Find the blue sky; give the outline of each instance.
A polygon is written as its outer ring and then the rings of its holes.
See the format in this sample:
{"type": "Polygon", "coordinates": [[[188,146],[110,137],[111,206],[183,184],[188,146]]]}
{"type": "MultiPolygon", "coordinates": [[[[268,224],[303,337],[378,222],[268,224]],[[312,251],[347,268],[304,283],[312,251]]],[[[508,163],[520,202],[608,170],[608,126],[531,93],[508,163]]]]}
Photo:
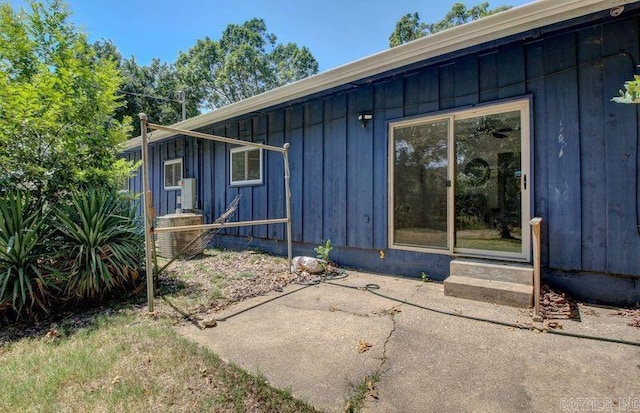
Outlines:
{"type": "MultiPolygon", "coordinates": [[[[72,21],[86,31],[91,41],[102,39],[111,39],[125,58],[134,55],[139,64],[148,64],[152,58],[159,58],[163,61],[174,62],[180,50],[185,52],[198,40],[207,36],[216,40],[227,24],[243,22],[254,17],[264,18],[269,31],[275,34],[280,42],[294,42],[308,47],[319,62],[321,71],[336,67],[383,50],[388,47],[388,38],[399,18],[406,13],[419,12],[422,21],[430,22],[442,19],[455,0],[254,0],[66,0],[73,14],[72,21]]],[[[505,4],[516,6],[531,2],[529,0],[494,0],[489,3],[493,7],[505,4]]],[[[20,7],[25,3],[21,0],[7,0],[15,7],[20,7]]],[[[461,1],[470,6],[477,4],[482,0],[461,1]]]]}

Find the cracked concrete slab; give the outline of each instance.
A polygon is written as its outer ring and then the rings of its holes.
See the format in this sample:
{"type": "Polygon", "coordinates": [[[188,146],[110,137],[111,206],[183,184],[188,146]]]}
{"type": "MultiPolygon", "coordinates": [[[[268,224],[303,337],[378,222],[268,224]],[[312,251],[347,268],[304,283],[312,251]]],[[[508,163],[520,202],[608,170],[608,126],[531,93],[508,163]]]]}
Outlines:
{"type": "MultiPolygon", "coordinates": [[[[611,402],[614,410],[619,402],[635,401],[637,407],[640,403],[640,347],[566,337],[511,328],[440,314],[389,300],[366,291],[323,284],[304,288],[289,286],[281,297],[275,294],[246,301],[226,310],[216,318],[222,319],[215,328],[202,330],[190,325],[181,327],[180,333],[211,349],[222,358],[254,373],[263,374],[274,386],[290,390],[297,397],[325,411],[343,411],[346,400],[353,394],[352,386],[360,383],[364,376],[380,371],[380,381],[376,383],[379,399],[367,400],[364,411],[377,412],[470,411],[534,411],[557,410],[582,401],[611,402]],[[367,352],[358,353],[358,340],[365,340],[373,345],[367,352]]],[[[442,311],[512,323],[530,323],[529,311],[444,296],[441,284],[392,277],[350,272],[348,278],[335,282],[355,286],[373,283],[380,285],[379,293],[442,311]]],[[[589,308],[580,322],[562,321],[563,332],[609,336],[640,343],[638,330],[625,325],[625,320],[607,309],[589,308]]]]}
{"type": "MultiPolygon", "coordinates": [[[[182,326],[179,331],[187,337],[211,349],[223,359],[232,362],[249,371],[264,375],[268,381],[277,387],[290,390],[293,395],[327,411],[342,411],[345,401],[353,393],[353,386],[358,385],[366,375],[378,370],[383,359],[384,344],[393,328],[393,321],[384,311],[394,305],[385,300],[369,296],[363,292],[327,285],[319,285],[306,288],[219,322],[216,328],[201,330],[192,325],[182,326]],[[361,339],[373,345],[369,350],[359,354],[358,343],[361,339]]],[[[245,302],[240,306],[231,308],[219,315],[222,319],[250,307],[250,302],[245,302]]]]}

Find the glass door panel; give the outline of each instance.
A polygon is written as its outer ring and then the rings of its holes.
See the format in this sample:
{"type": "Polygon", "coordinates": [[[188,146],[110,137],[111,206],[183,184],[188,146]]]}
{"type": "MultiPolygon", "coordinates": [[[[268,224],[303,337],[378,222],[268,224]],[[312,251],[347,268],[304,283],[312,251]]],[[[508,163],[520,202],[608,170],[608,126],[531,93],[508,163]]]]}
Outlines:
{"type": "Polygon", "coordinates": [[[394,127],[393,132],[394,157],[393,202],[393,237],[395,245],[448,249],[447,204],[447,173],[449,164],[448,160],[449,118],[425,123],[394,127]]]}
{"type": "Polygon", "coordinates": [[[521,111],[513,111],[454,120],[455,164],[455,248],[512,253],[519,253],[523,252],[522,241],[521,179],[522,175],[521,158],[521,111]]]}

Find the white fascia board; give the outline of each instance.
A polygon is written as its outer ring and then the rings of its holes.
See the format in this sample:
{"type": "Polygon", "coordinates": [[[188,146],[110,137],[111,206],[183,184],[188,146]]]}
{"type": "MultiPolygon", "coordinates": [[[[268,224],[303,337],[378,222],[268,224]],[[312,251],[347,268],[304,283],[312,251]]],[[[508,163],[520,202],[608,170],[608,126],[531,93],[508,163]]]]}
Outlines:
{"type": "MultiPolygon", "coordinates": [[[[372,55],[321,73],[263,93],[172,125],[179,129],[192,130],[307,96],[349,83],[453,52],[546,26],[626,4],[634,3],[640,0],[539,0],[422,38],[372,55]]],[[[124,150],[131,150],[140,146],[141,138],[137,137],[125,142],[124,150]]],[[[150,142],[166,139],[175,134],[155,131],[150,142]]]]}

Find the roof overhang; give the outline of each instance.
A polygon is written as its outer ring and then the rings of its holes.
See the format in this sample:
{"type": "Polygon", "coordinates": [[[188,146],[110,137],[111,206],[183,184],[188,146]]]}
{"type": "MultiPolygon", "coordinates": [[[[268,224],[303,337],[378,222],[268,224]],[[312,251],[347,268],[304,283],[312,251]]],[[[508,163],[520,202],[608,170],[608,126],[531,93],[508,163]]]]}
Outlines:
{"type": "MultiPolygon", "coordinates": [[[[422,38],[372,55],[229,105],[174,124],[177,129],[195,130],[219,122],[298,99],[396,69],[440,56],[532,30],[627,4],[634,3],[639,0],[539,0],[422,38]]],[[[125,142],[124,151],[137,149],[140,145],[141,139],[137,137],[125,142]]],[[[176,136],[168,132],[155,132],[150,143],[176,136]]]]}

